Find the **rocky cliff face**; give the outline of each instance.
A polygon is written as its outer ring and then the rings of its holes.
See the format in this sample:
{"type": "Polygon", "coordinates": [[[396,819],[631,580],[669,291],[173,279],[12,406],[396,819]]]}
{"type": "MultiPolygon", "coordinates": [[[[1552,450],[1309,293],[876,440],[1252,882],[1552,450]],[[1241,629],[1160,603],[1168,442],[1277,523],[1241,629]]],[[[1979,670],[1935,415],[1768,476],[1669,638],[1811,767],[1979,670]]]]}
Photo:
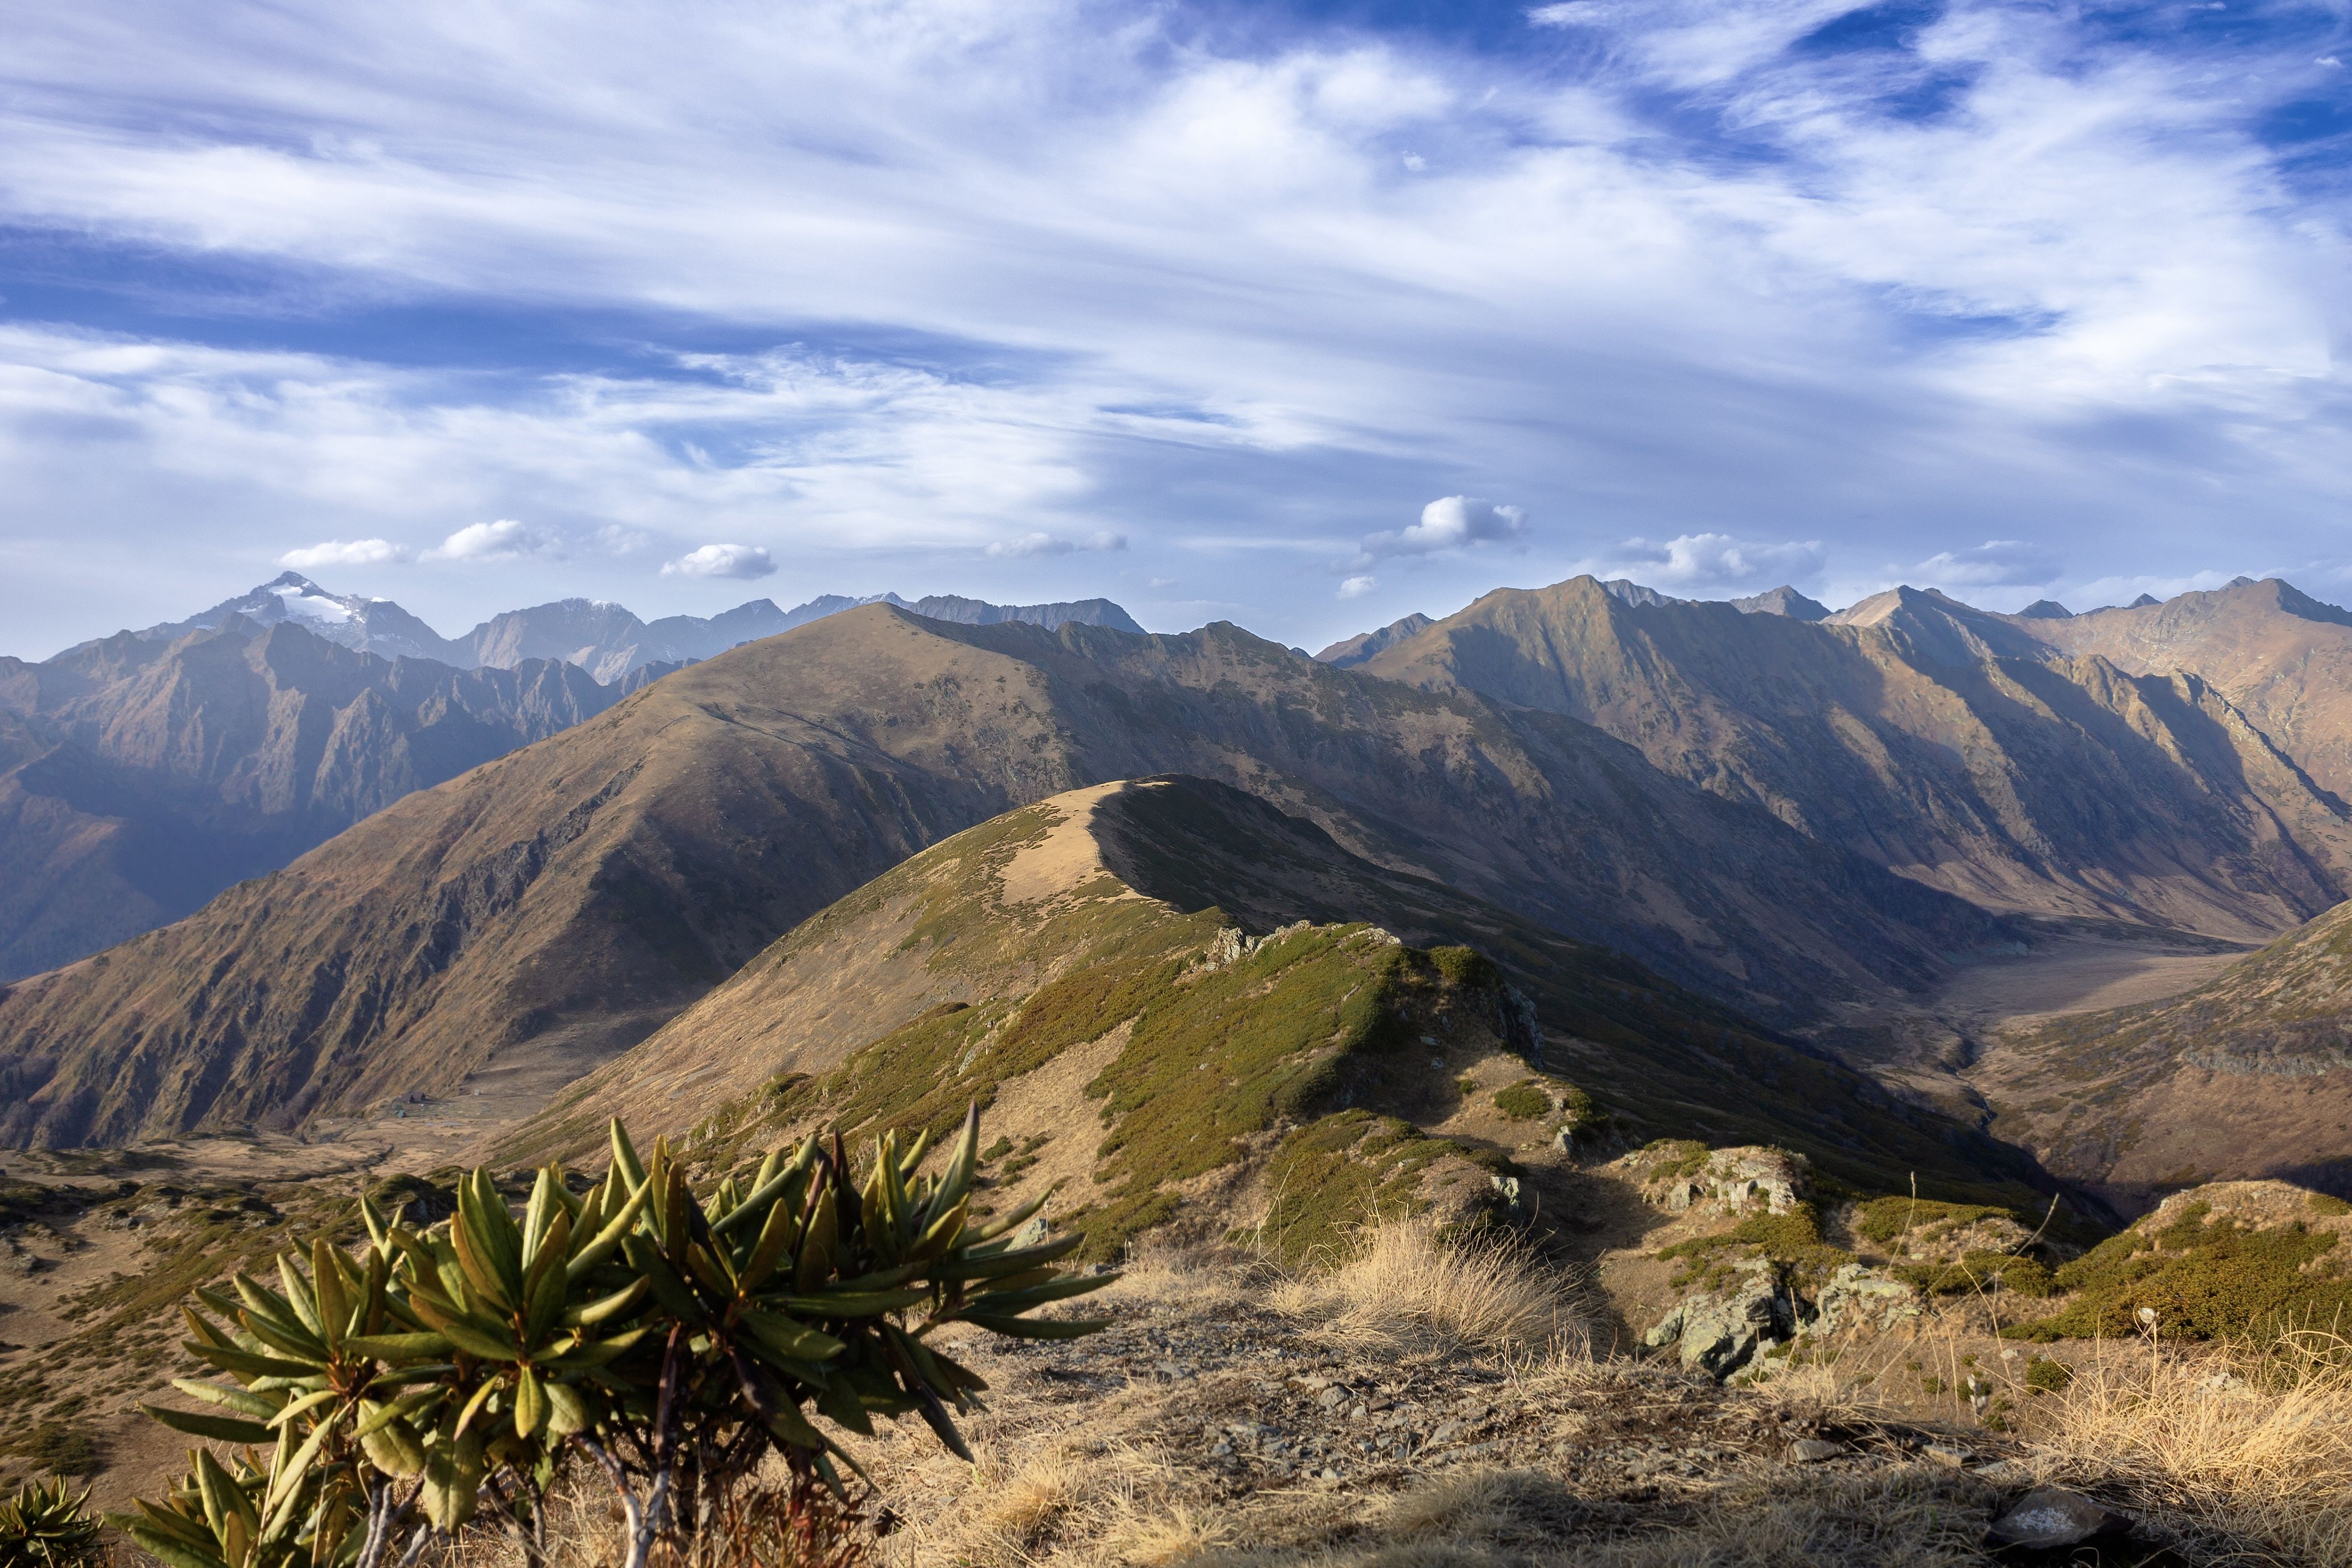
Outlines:
{"type": "Polygon", "coordinates": [[[110,1141],[212,1119],[299,1118],[395,1088],[447,1086],[490,1063],[530,1062],[566,1078],[643,1038],[799,921],[929,844],[1007,809],[1091,781],[1181,772],[1230,783],[1314,822],[1354,854],[1509,907],[1535,924],[1624,952],[1678,982],[1790,1016],[1834,998],[1927,983],[1952,952],[1998,934],[1978,911],[1658,772],[1624,746],[1574,721],[1339,672],[1229,626],[1152,638],[1076,626],[958,626],[871,605],[740,649],[659,681],[595,721],[394,805],[272,877],[234,889],[192,918],[0,999],[0,1058],[16,1086],[6,1136],[49,1142],[110,1141]]]}
{"type": "Polygon", "coordinates": [[[266,627],[238,616],[167,643],[121,634],[37,666],[8,660],[0,680],[0,980],[65,963],[192,911],[232,882],[267,873],[391,802],[602,711],[621,695],[565,665],[534,661],[515,670],[462,671],[423,660],[388,660],[345,648],[286,618],[266,627]]]}
{"type": "Polygon", "coordinates": [[[1633,604],[1586,577],[1538,591],[1500,591],[1371,659],[1366,671],[1437,691],[1467,691],[1590,722],[1637,748],[1653,765],[1725,798],[1758,806],[1809,836],[1993,910],[2132,921],[2242,940],[2265,938],[2336,902],[2352,875],[2352,816],[2211,677],[2170,671],[2136,674],[2094,650],[2074,655],[2041,638],[2133,611],[2045,622],[1988,615],[1934,593],[1895,589],[1816,623],[1710,604],[1633,604]]]}

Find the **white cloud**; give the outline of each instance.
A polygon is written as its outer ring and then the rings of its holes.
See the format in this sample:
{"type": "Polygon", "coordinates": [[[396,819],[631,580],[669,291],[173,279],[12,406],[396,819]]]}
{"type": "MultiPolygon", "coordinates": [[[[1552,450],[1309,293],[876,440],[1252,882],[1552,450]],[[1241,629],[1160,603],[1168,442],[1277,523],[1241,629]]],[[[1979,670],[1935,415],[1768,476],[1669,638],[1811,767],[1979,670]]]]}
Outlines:
{"type": "Polygon", "coordinates": [[[1373,576],[1365,574],[1349,576],[1339,584],[1337,593],[1337,597],[1343,600],[1361,597],[1373,592],[1377,586],[1377,579],[1373,576]]]}
{"type": "Polygon", "coordinates": [[[2037,544],[2013,540],[1994,540],[1966,549],[1942,552],[1920,563],[1916,571],[1930,584],[1940,586],[2000,586],[2048,584],[2057,577],[2061,566],[2053,554],[2037,544]]]}
{"type": "Polygon", "coordinates": [[[1123,552],[1129,547],[1126,534],[1105,531],[1074,540],[1037,531],[1011,539],[992,541],[986,545],[983,552],[992,558],[1016,559],[1061,556],[1084,552],[1123,552]]]}
{"type": "Polygon", "coordinates": [[[509,561],[547,550],[550,542],[518,520],[506,519],[467,525],[449,534],[442,543],[425,552],[424,559],[438,561],[481,562],[509,561]]]}
{"type": "Polygon", "coordinates": [[[379,537],[349,541],[332,540],[287,552],[278,559],[280,565],[301,571],[336,567],[362,567],[402,563],[411,558],[409,550],[379,537]]]}
{"type": "Polygon", "coordinates": [[[1526,515],[1520,507],[1457,495],[1431,501],[1423,510],[1419,521],[1402,530],[1368,534],[1361,542],[1365,557],[1417,556],[1462,550],[1480,543],[1521,542],[1527,535],[1526,515]]]}
{"type": "Polygon", "coordinates": [[[665,563],[660,571],[663,576],[679,575],[715,578],[754,579],[772,574],[777,569],[769,552],[765,548],[732,543],[715,543],[700,546],[678,559],[665,563]]]}
{"type": "MultiPolygon", "coordinates": [[[[637,343],[594,372],[245,352],[0,323],[0,628],[75,641],[95,542],[118,584],[146,575],[162,620],[193,574],[260,564],[257,537],[427,538],[456,517],[519,517],[582,545],[577,589],[624,592],[598,527],[627,527],[667,558],[713,536],[758,543],[797,572],[951,550],[969,558],[1025,531],[1068,542],[1115,514],[1139,554],[1185,550],[1192,582],[1282,540],[1320,562],[1409,499],[1477,484],[1600,540],[1661,533],[1657,518],[1738,518],[1743,536],[1822,540],[1836,573],[1858,576],[1995,532],[2063,536],[2069,563],[2176,574],[2200,567],[2221,509],[2273,560],[2321,555],[2352,479],[2346,197],[2258,134],[2270,109],[2314,89],[2311,37],[2116,31],[2091,9],[1958,0],[1866,51],[1789,49],[1852,0],[1618,0],[1536,6],[1541,48],[1480,50],[1375,26],[1201,33],[1181,8],[908,0],[883,27],[868,7],[823,4],[782,14],[739,0],[532,28],[508,2],[338,10],[298,33],[258,0],[199,7],[34,6],[12,31],[0,152],[0,221],[198,279],[221,267],[316,300],[463,299],[480,310],[593,313],[637,343]],[[716,322],[728,341],[831,346],[642,362],[676,320],[716,322]]],[[[493,591],[555,568],[551,551],[440,575],[432,592],[493,591]]],[[[1240,573],[1259,626],[1316,591],[1311,573],[1240,573]]],[[[1437,550],[1424,570],[1475,593],[1479,554],[1437,550]]],[[[1053,553],[996,558],[1047,579],[1053,553]]]]}
{"type": "Polygon", "coordinates": [[[1623,541],[1613,552],[1581,563],[1580,569],[1604,578],[1632,577],[1649,586],[1696,594],[1705,591],[1770,586],[1812,577],[1821,571],[1827,555],[1821,541],[1744,542],[1726,532],[1686,533],[1661,542],[1637,537],[1623,541]]]}

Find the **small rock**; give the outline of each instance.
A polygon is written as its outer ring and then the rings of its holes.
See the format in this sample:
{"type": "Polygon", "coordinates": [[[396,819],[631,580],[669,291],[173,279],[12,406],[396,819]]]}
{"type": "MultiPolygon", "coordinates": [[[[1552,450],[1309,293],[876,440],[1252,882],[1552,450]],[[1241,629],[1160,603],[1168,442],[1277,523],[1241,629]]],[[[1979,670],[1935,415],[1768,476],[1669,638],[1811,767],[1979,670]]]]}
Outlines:
{"type": "Polygon", "coordinates": [[[1454,1440],[1461,1435],[1463,1424],[1454,1421],[1449,1421],[1440,1425],[1431,1433],[1429,1440],[1432,1444],[1440,1444],[1454,1440]]]}
{"type": "Polygon", "coordinates": [[[1974,1456],[1972,1450],[1956,1444],[1941,1443],[1931,1443],[1924,1446],[1921,1451],[1922,1457],[1933,1462],[1956,1468],[1964,1468],[1974,1456]]]}
{"type": "Polygon", "coordinates": [[[1787,1452],[1791,1462],[1803,1463],[1819,1462],[1841,1456],[1847,1451],[1843,1445],[1821,1439],[1804,1438],[1791,1443],[1787,1452]]]}
{"type": "Polygon", "coordinates": [[[1990,1526],[1993,1536],[2004,1543],[2042,1549],[2071,1546],[2129,1531],[2130,1520],[2079,1494],[2059,1488],[2042,1488],[2031,1492],[1990,1526]]]}
{"type": "Polygon", "coordinates": [[[1348,1392],[1342,1385],[1331,1384],[1323,1388],[1317,1397],[1317,1404],[1327,1410],[1343,1404],[1348,1396],[1348,1392]]]}

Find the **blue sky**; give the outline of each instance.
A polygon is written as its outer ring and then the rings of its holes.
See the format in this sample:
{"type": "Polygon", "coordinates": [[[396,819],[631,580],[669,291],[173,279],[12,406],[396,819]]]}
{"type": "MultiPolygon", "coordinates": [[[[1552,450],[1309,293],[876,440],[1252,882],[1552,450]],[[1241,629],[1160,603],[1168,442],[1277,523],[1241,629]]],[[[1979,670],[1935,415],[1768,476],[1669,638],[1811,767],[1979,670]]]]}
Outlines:
{"type": "Polygon", "coordinates": [[[1590,570],[1706,597],[1792,583],[1835,604],[1904,580],[2007,609],[2048,594],[2080,606],[2278,572],[2328,597],[2352,593],[2352,391],[2347,377],[2352,18],[2345,5],[1840,4],[1838,0],[1580,0],[1550,5],[1107,5],[964,0],[858,5],[191,6],[98,0],[19,9],[0,80],[0,647],[33,658],[89,635],[184,614],[295,564],[333,590],[393,596],[452,633],[508,605],[582,593],[657,615],[828,592],[1117,597],[1155,629],[1228,618],[1307,647],[1401,615],[1590,570]]]}

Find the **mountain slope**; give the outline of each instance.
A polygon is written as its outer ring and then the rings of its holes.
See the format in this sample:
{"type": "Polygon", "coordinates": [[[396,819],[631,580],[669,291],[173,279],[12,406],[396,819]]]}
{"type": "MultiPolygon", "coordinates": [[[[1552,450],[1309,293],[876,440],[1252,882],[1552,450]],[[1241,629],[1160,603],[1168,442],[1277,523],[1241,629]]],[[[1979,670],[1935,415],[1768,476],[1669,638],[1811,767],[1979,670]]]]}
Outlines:
{"type": "Polygon", "coordinates": [[[2310,597],[2276,578],[2212,591],[2183,594],[2165,602],[2026,623],[2034,638],[2068,655],[2100,657],[2134,674],[2192,671],[2221,694],[2325,789],[2352,799],[2352,615],[2310,597]]]}
{"type": "MultiPolygon", "coordinates": [[[[1191,977],[1289,939],[1370,923],[1437,957],[1452,991],[1425,1000],[1409,1037],[1329,1066],[1320,1096],[1290,1107],[1296,1118],[1365,1106],[1431,1129],[1457,1108],[1454,1078],[1498,1049],[1601,1097],[1626,1137],[1698,1136],[1721,1143],[1780,1138],[1859,1184],[1899,1188],[1915,1172],[1937,1187],[2021,1185],[2031,1164],[1936,1115],[1896,1106],[1857,1075],[1794,1048],[1732,1012],[1672,986],[1616,954],[1569,940],[1477,900],[1351,855],[1318,826],[1223,784],[1177,775],[1082,788],[1004,815],[930,848],[808,920],[647,1039],[576,1085],[505,1145],[500,1158],[523,1162],[593,1144],[611,1116],[628,1113],[643,1130],[733,1138],[817,1102],[845,1124],[926,1125],[1045,1073],[1055,1057],[1101,1041],[1094,1068],[1115,1084],[1118,1060],[1181,1087],[1224,1034],[1191,1039],[1166,1021],[1191,977]],[[1465,945],[1492,958],[1533,1006],[1481,985],[1465,945]]],[[[1057,1121],[1063,1138],[1095,1121],[1095,1108],[1075,1094],[1082,1078],[1066,1082],[1057,1121]]],[[[1236,1028],[1261,1031],[1286,1004],[1277,987],[1236,1028]]],[[[1164,1089],[1149,1115],[1165,1126],[1186,1120],[1164,1089]]],[[[1146,1142],[1142,1131],[1115,1131],[1107,1147],[1146,1142]]]]}
{"type": "Polygon", "coordinates": [[[107,1142],[208,1121],[293,1120],[410,1088],[446,1088],[493,1067],[561,1081],[642,1038],[801,921],[931,843],[1006,810],[1092,781],[1179,772],[1224,780],[1316,822],[1355,854],[1454,885],[1548,926],[1625,952],[1678,981],[1796,1017],[1837,998],[1928,983],[1956,952],[1998,934],[1979,912],[1657,773],[1628,748],[1576,721],[1338,672],[1223,624],[1180,637],[1138,637],[1085,626],[959,626],[870,605],[740,648],[656,683],[601,718],[387,808],[271,878],[231,890],[192,919],[0,996],[0,1064],[14,1070],[16,1102],[0,1110],[0,1137],[45,1142],[107,1142]]]}
{"type": "Polygon", "coordinates": [[[2137,1005],[2061,1017],[2004,1037],[1969,1075],[1996,1107],[2001,1134],[2039,1148],[2054,1169],[2138,1201],[2197,1181],[2277,1176],[2352,1192],[2352,904],[2346,903],[2233,964],[2214,980],[2180,994],[2137,1005]]]}
{"type": "Polygon", "coordinates": [[[2352,813],[2315,784],[2210,682],[2191,677],[2132,676],[2096,654],[2070,659],[2038,639],[2039,629],[2084,622],[2028,622],[1976,611],[1937,594],[1901,589],[1866,600],[1819,624],[1709,604],[1631,603],[1608,586],[1582,577],[1538,591],[1501,590],[1370,660],[1366,672],[1438,690],[1465,690],[1588,721],[1636,746],[1655,766],[1727,798],[1757,805],[1814,837],[1994,910],[2148,922],[2233,939],[2264,939],[2336,902],[2352,877],[2352,813]]]}
{"type": "Polygon", "coordinates": [[[263,627],[240,616],[165,644],[121,634],[33,667],[11,661],[0,678],[0,981],[64,963],[191,912],[230,883],[276,868],[385,804],[602,711],[623,694],[567,666],[535,661],[517,670],[462,671],[421,659],[385,660],[323,640],[298,617],[263,627]]]}

